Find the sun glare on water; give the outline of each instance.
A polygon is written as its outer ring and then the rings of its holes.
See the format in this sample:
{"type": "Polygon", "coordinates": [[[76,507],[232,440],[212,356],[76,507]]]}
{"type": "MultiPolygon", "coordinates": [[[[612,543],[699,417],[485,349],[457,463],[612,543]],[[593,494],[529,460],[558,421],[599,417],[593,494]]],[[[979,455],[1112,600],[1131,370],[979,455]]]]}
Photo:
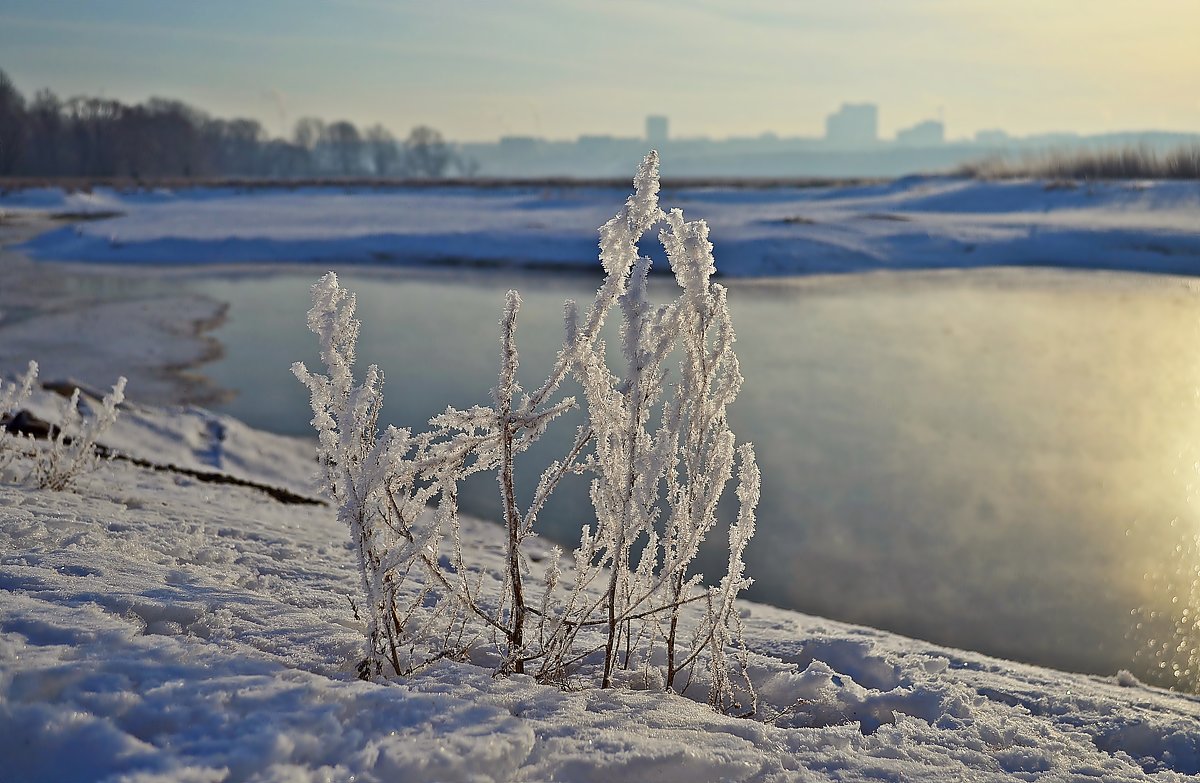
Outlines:
{"type": "MultiPolygon", "coordinates": [[[[1187,421],[1197,422],[1195,427],[1178,426],[1179,446],[1176,452],[1177,465],[1172,472],[1183,498],[1180,514],[1170,519],[1166,537],[1161,539],[1162,554],[1157,567],[1143,573],[1147,599],[1145,603],[1131,612],[1130,639],[1138,644],[1134,660],[1140,673],[1156,684],[1191,693],[1200,692],[1200,448],[1195,444],[1200,444],[1200,362],[1192,369],[1195,376],[1191,404],[1193,415],[1180,421],[1181,426],[1187,421]]],[[[1126,535],[1136,535],[1138,531],[1132,528],[1126,535]]]]}

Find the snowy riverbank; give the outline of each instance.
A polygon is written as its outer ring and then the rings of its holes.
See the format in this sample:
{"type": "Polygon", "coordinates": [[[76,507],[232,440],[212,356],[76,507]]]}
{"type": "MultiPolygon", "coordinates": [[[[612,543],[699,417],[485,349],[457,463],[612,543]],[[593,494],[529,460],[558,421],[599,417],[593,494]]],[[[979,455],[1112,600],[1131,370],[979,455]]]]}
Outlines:
{"type": "Polygon", "coordinates": [[[43,379],[72,379],[94,388],[107,388],[119,373],[129,377],[140,401],[163,403],[178,401],[209,402],[220,398],[223,392],[191,369],[218,356],[222,347],[204,334],[224,317],[225,305],[208,298],[177,292],[168,282],[158,285],[139,276],[72,263],[47,265],[33,260],[16,246],[63,225],[42,212],[21,211],[0,219],[0,374],[19,372],[32,357],[41,362],[43,379]]]}
{"type": "MultiPolygon", "coordinates": [[[[772,722],[723,716],[688,698],[645,691],[562,691],[466,664],[443,662],[402,683],[369,684],[353,678],[363,636],[345,598],[356,595],[356,568],[345,535],[328,506],[282,505],[256,489],[203,483],[182,475],[113,462],[84,482],[78,494],[36,491],[6,481],[0,485],[0,541],[0,750],[9,780],[595,780],[1026,780],[1030,779],[1171,780],[1200,771],[1200,701],[1121,679],[1086,677],[1019,665],[749,603],[743,605],[753,676],[763,697],[762,716],[782,715],[772,722]]],[[[152,462],[189,464],[277,483],[302,472],[307,455],[291,442],[192,411],[137,408],[121,418],[113,437],[126,453],[152,462]],[[226,434],[217,453],[206,439],[214,420],[226,434]]],[[[497,574],[503,569],[491,524],[471,522],[467,542],[497,574]]]]}
{"type": "MultiPolygon", "coordinates": [[[[211,354],[199,327],[219,314],[221,304],[143,282],[126,291],[121,278],[6,253],[0,265],[0,374],[36,357],[51,378],[71,376],[101,390],[126,373],[131,399],[105,443],[160,470],[120,460],[108,463],[71,493],[24,487],[25,459],[0,475],[0,778],[13,781],[624,780],[1178,780],[1200,773],[1200,699],[1144,686],[1130,676],[1094,677],[1028,666],[747,602],[741,603],[753,678],[762,699],[756,718],[725,717],[687,696],[639,690],[563,690],[445,660],[400,683],[363,683],[354,678],[364,632],[347,599],[358,597],[358,576],[346,534],[329,506],[284,504],[256,487],[202,480],[213,472],[310,496],[311,451],[306,443],[260,432],[204,409],[148,407],[197,393],[178,370],[211,354]]],[[[1063,263],[1197,272],[1195,185],[1052,189],[1036,184],[918,180],[853,191],[694,193],[668,199],[712,220],[721,268],[735,275],[987,262],[1040,263],[1034,251],[1059,253],[1063,263]]],[[[459,221],[421,211],[413,194],[196,193],[176,194],[9,194],[0,205],[19,220],[34,220],[38,210],[120,210],[125,216],[61,227],[34,238],[44,222],[21,228],[27,254],[76,261],[317,261],[326,258],[420,260],[435,240],[472,262],[593,263],[597,226],[624,193],[486,194],[508,204],[464,204],[479,194],[445,194],[459,221]]],[[[503,571],[494,524],[468,519],[464,537],[491,575],[503,571]]],[[[29,408],[52,419],[56,399],[41,391],[29,408]]]]}
{"type": "MultiPolygon", "coordinates": [[[[988,182],[961,178],[913,177],[876,185],[834,188],[698,188],[664,192],[664,201],[710,223],[722,275],[746,276],[994,266],[1048,266],[1200,274],[1200,185],[1193,182],[1048,183],[1037,181],[988,182]]],[[[446,263],[595,268],[596,230],[627,195],[618,189],[518,187],[487,189],[449,187],[429,189],[206,189],[121,193],[106,190],[69,194],[54,189],[10,192],[0,197],[0,208],[117,216],[56,229],[30,241],[26,250],[36,258],[121,263],[191,264],[269,262],[446,263]]]]}

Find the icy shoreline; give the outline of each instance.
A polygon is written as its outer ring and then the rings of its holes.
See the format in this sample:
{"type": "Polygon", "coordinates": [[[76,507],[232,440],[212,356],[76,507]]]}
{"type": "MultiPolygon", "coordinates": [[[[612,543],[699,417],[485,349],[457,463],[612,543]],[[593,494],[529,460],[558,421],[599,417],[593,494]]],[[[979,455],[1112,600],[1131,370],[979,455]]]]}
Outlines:
{"type": "Polygon", "coordinates": [[[226,394],[192,369],[221,355],[221,345],[205,334],[221,323],[227,305],[207,298],[145,285],[127,272],[76,264],[46,264],[32,260],[17,246],[62,224],[40,212],[19,213],[0,223],[0,373],[16,373],[34,356],[42,363],[43,379],[71,379],[94,388],[107,388],[119,373],[128,376],[140,401],[161,404],[180,402],[212,403],[226,394]]]}

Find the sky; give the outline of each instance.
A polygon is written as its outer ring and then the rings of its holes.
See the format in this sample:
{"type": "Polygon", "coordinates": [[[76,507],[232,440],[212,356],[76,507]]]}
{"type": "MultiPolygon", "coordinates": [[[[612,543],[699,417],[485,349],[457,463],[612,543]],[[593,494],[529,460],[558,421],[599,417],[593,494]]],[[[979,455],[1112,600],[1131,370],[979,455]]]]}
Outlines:
{"type": "Polygon", "coordinates": [[[257,117],[272,134],[285,135],[302,115],[384,125],[403,136],[412,126],[427,123],[457,141],[491,140],[507,134],[569,139],[587,133],[641,136],[646,114],[667,114],[673,136],[822,136],[825,116],[847,101],[877,103],[882,137],[927,118],[944,118],[949,139],[969,136],[982,129],[1001,128],[1018,135],[1057,131],[1096,132],[1154,129],[1200,132],[1200,3],[1195,0],[774,0],[422,0],[0,0],[0,66],[26,95],[46,86],[63,96],[89,93],[134,102],[153,96],[180,98],[215,115],[257,117]]]}

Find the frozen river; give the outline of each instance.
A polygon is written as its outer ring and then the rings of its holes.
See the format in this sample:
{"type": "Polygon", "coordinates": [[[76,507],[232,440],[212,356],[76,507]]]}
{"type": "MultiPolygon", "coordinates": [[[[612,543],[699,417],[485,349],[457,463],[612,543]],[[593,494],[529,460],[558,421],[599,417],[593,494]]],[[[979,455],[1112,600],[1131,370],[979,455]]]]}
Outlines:
{"type": "MultiPolygon", "coordinates": [[[[1042,270],[978,270],[731,282],[730,298],[746,385],[729,415],[736,434],[755,443],[764,474],[758,533],[747,555],[753,599],[1007,657],[1074,670],[1109,674],[1122,667],[1163,684],[1176,656],[1147,652],[1180,641],[1165,630],[1192,614],[1199,405],[1200,288],[1176,277],[1042,270]]],[[[561,304],[566,297],[588,301],[598,280],[588,276],[506,271],[395,270],[379,275],[352,266],[340,272],[343,284],[358,292],[363,329],[358,361],[378,363],[387,375],[385,420],[415,428],[446,407],[486,403],[497,369],[498,320],[504,289],[518,287],[525,301],[517,331],[525,385],[540,381],[561,341],[561,304]]],[[[303,324],[316,271],[191,281],[188,285],[231,305],[228,320],[216,331],[226,355],[203,371],[239,394],[222,409],[267,430],[308,434],[307,395],[287,370],[292,360],[316,361],[314,339],[303,324]]],[[[591,512],[583,480],[563,488],[543,517],[543,533],[570,547],[591,512]]],[[[526,460],[525,484],[566,447],[575,427],[560,422],[526,460]]],[[[484,477],[463,492],[465,511],[498,518],[496,482],[484,477]]],[[[724,565],[713,558],[703,569],[718,577],[724,565]]]]}

